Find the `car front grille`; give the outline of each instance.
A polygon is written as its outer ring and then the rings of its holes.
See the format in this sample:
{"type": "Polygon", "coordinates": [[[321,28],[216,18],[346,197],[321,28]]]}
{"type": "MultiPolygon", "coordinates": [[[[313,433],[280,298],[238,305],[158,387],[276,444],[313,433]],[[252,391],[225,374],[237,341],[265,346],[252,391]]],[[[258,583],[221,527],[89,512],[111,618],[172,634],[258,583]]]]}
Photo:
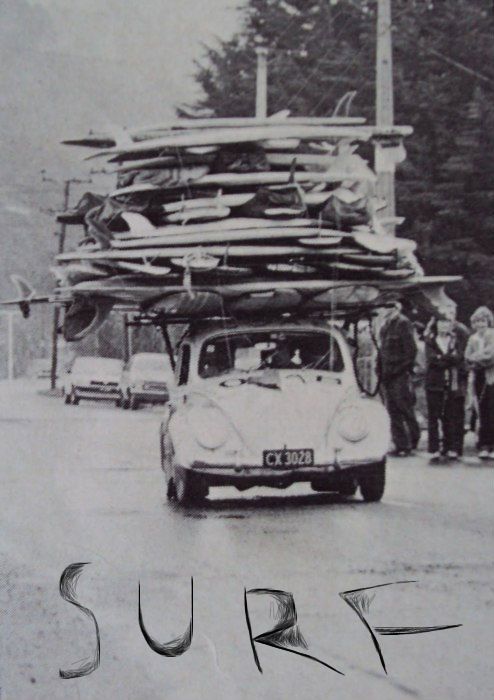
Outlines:
{"type": "Polygon", "coordinates": [[[91,386],[106,387],[118,387],[118,382],[109,382],[97,381],[91,380],[90,383],[91,386]]]}
{"type": "Polygon", "coordinates": [[[146,382],[142,385],[144,390],[159,391],[166,391],[167,387],[166,383],[152,382],[146,382]]]}

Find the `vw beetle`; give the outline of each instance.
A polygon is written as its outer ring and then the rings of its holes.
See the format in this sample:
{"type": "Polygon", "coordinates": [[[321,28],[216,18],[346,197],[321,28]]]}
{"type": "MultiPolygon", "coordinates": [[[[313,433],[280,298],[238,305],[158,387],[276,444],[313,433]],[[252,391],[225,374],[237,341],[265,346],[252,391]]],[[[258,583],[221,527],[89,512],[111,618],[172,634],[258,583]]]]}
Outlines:
{"type": "Polygon", "coordinates": [[[362,395],[357,383],[350,350],[343,334],[336,326],[315,322],[289,323],[209,326],[192,329],[180,343],[175,370],[175,381],[160,429],[160,451],[168,498],[184,504],[204,498],[210,486],[232,485],[241,490],[260,485],[284,488],[296,482],[309,482],[315,491],[336,491],[343,495],[354,495],[359,486],[364,501],[380,501],[385,485],[385,462],[390,440],[389,417],[381,402],[362,395]]]}

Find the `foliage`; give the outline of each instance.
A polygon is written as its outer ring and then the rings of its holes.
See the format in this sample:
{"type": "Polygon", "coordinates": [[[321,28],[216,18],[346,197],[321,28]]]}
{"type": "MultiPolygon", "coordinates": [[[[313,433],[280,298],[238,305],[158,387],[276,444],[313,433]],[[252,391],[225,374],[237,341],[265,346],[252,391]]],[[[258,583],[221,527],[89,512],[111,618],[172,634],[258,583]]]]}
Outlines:
{"type": "MultiPolygon", "coordinates": [[[[407,142],[408,158],[397,174],[397,200],[399,213],[407,217],[401,232],[418,240],[426,271],[464,274],[465,281],[456,292],[461,297],[468,291],[468,310],[477,303],[494,303],[492,255],[494,251],[494,167],[492,159],[494,108],[493,104],[494,72],[493,12],[490,0],[392,0],[394,67],[395,122],[414,126],[414,135],[407,142]]],[[[243,28],[230,40],[205,48],[204,59],[196,64],[196,79],[204,92],[196,107],[206,109],[219,116],[246,116],[254,114],[256,45],[269,48],[269,113],[290,108],[292,115],[325,116],[331,114],[336,102],[347,90],[358,90],[355,112],[374,120],[374,73],[376,38],[376,2],[372,0],[248,0],[243,9],[243,28]]]]}

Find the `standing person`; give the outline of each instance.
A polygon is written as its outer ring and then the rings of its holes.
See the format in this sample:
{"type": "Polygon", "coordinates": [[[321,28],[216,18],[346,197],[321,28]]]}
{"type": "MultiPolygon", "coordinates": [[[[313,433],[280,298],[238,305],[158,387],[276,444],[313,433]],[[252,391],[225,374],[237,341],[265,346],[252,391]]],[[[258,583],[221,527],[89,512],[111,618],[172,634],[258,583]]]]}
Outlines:
{"type": "Polygon", "coordinates": [[[426,346],[426,370],[425,381],[428,415],[428,449],[431,454],[431,464],[438,463],[442,456],[457,459],[463,452],[465,409],[465,399],[468,381],[468,374],[465,362],[465,350],[468,338],[468,331],[460,324],[455,323],[451,318],[441,317],[430,321],[424,334],[426,346]],[[442,435],[440,440],[440,430],[442,435]]]}
{"type": "Polygon", "coordinates": [[[477,309],[471,317],[471,325],[474,331],[468,342],[465,353],[466,359],[472,371],[473,391],[476,401],[479,426],[478,431],[478,442],[479,458],[484,459],[489,458],[494,459],[494,320],[492,312],[486,307],[482,306],[477,309]]]}
{"type": "Polygon", "coordinates": [[[380,334],[381,352],[381,376],[386,405],[391,419],[391,430],[395,449],[393,454],[397,456],[406,456],[417,447],[420,437],[420,428],[416,419],[414,407],[415,399],[412,382],[412,377],[417,351],[415,342],[413,324],[402,312],[402,305],[397,300],[390,309],[380,334]]]}

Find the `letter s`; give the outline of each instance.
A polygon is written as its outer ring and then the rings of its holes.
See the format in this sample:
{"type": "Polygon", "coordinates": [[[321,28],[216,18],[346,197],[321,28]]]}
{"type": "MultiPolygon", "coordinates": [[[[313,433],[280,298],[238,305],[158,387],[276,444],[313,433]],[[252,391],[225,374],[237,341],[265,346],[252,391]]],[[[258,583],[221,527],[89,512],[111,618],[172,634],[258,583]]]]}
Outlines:
{"type": "Polygon", "coordinates": [[[78,580],[86,563],[73,563],[67,567],[63,572],[60,579],[60,594],[63,599],[75,606],[91,619],[95,626],[96,638],[96,646],[92,657],[78,667],[68,671],[59,670],[60,677],[64,679],[71,679],[89,675],[99,667],[100,663],[100,638],[99,629],[96,618],[91,610],[81,605],[76,598],[76,588],[78,580]]]}

